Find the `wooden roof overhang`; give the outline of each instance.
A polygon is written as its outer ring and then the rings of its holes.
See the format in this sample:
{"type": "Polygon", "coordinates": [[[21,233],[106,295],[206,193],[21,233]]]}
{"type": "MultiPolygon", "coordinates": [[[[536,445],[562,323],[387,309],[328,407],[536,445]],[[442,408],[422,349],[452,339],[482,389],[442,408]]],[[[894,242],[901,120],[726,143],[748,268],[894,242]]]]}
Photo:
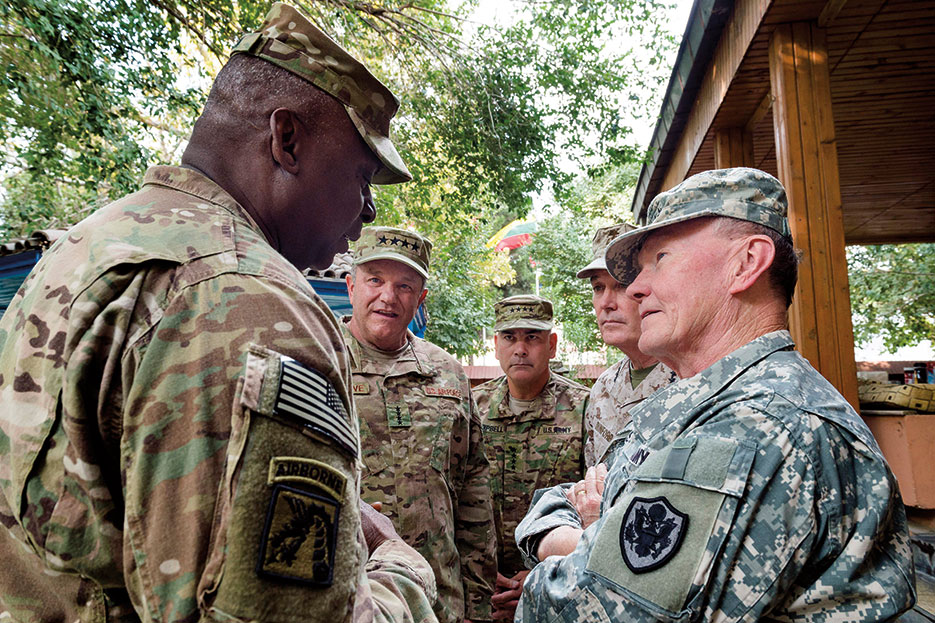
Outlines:
{"type": "Polygon", "coordinates": [[[935,242],[935,0],[696,0],[682,43],[651,145],[651,161],[642,169],[632,207],[635,217],[642,223],[651,198],[690,175],[715,167],[715,150],[730,128],[743,128],[752,139],[752,165],[777,175],[769,58],[770,37],[778,25],[799,22],[816,22],[825,32],[846,244],[935,242]]]}

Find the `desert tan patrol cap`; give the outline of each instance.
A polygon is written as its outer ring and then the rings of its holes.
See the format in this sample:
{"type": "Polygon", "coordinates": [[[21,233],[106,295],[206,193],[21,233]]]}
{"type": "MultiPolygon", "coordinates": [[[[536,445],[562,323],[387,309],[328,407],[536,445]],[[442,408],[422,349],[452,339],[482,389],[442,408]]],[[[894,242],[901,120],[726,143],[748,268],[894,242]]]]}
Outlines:
{"type": "Polygon", "coordinates": [[[363,228],[355,250],[353,263],[355,266],[379,259],[388,259],[402,263],[416,270],[423,278],[428,279],[429,266],[432,243],[418,233],[402,229],[382,226],[372,226],[363,228]]]}
{"type": "Polygon", "coordinates": [[[605,258],[605,252],[610,243],[619,236],[635,229],[635,227],[627,223],[620,223],[597,229],[592,240],[592,261],[586,266],[577,272],[576,278],[590,278],[596,271],[607,270],[605,258]]]}
{"type": "Polygon", "coordinates": [[[496,303],[494,307],[495,315],[495,322],[494,331],[498,332],[511,329],[549,330],[553,329],[553,305],[549,300],[533,295],[518,295],[505,298],[496,303]]]}
{"type": "Polygon", "coordinates": [[[371,74],[368,69],[320,30],[295,8],[284,3],[274,3],[259,30],[247,34],[233,47],[231,55],[241,53],[258,57],[293,73],[310,82],[342,103],[349,117],[366,143],[383,164],[371,180],[375,184],[393,184],[411,180],[412,176],[389,137],[390,121],[399,108],[399,101],[392,92],[371,74]]]}

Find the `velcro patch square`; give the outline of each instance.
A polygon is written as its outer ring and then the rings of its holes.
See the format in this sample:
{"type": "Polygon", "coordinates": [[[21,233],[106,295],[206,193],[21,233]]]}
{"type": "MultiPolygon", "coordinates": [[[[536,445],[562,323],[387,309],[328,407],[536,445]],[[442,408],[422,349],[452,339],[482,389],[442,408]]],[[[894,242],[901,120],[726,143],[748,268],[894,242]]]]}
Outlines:
{"type": "Polygon", "coordinates": [[[319,372],[290,358],[282,357],[282,363],[280,387],[275,406],[276,413],[298,419],[307,428],[336,442],[341,449],[355,458],[358,454],[358,444],[356,432],[351,427],[346,409],[332,384],[319,372]]]}
{"type": "Polygon", "coordinates": [[[304,491],[277,484],[273,489],[264,528],[256,571],[261,576],[289,580],[312,586],[330,586],[332,582],[339,513],[340,508],[336,501],[304,491]]]}

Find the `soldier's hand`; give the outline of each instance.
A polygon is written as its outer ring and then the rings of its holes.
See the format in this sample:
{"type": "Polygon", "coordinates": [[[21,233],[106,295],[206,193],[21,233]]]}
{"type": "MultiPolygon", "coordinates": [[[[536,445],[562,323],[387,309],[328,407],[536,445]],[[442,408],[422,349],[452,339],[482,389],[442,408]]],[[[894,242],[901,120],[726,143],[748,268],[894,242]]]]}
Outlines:
{"type": "Polygon", "coordinates": [[[360,500],[361,525],[368,548],[371,553],[385,541],[393,539],[400,539],[390,519],[362,500],[360,500]]]}
{"type": "Polygon", "coordinates": [[[492,611],[492,620],[497,621],[513,621],[518,602],[522,594],[522,590],[525,579],[530,571],[524,569],[509,579],[498,573],[495,587],[496,591],[491,598],[492,611]]]}
{"type": "Polygon", "coordinates": [[[567,497],[578,513],[582,523],[582,527],[586,528],[597,520],[600,516],[601,501],[604,488],[604,481],[607,474],[606,465],[602,464],[588,468],[585,478],[577,483],[566,492],[567,497]]]}

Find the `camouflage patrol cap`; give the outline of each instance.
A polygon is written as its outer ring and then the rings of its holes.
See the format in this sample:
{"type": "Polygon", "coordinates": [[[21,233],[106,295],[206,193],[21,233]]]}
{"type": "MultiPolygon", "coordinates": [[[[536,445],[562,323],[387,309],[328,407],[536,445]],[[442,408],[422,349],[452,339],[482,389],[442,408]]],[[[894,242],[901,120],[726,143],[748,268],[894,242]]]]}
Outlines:
{"type": "Polygon", "coordinates": [[[590,278],[596,271],[607,270],[604,254],[607,248],[612,241],[621,234],[631,231],[636,227],[627,223],[620,223],[597,229],[592,240],[592,261],[576,273],[576,278],[590,278]]]}
{"type": "Polygon", "coordinates": [[[495,322],[494,331],[498,332],[511,329],[549,330],[553,329],[553,307],[550,301],[541,297],[533,295],[518,295],[505,298],[496,303],[494,307],[495,315],[495,322]]]}
{"type": "Polygon", "coordinates": [[[368,69],[315,26],[303,15],[293,7],[282,3],[274,3],[264,22],[257,31],[245,35],[233,48],[231,54],[243,53],[261,58],[301,77],[332,96],[343,104],[351,120],[366,143],[383,164],[371,181],[375,184],[390,184],[408,181],[413,178],[389,137],[390,121],[398,110],[399,102],[392,92],[371,74],[368,69]]]}
{"type": "Polygon", "coordinates": [[[416,270],[423,278],[427,279],[429,266],[432,243],[417,233],[397,228],[378,226],[364,227],[357,243],[353,262],[355,266],[379,259],[387,259],[397,261],[416,270]]]}
{"type": "Polygon", "coordinates": [[[656,230],[678,223],[705,216],[723,216],[751,222],[768,227],[791,239],[791,235],[787,217],[787,200],[784,187],[776,178],[758,169],[738,167],[707,171],[694,175],[673,188],[656,196],[648,208],[647,225],[621,235],[611,242],[605,254],[607,269],[615,279],[624,283],[633,282],[639,271],[636,256],[646,236],[656,230]]]}

